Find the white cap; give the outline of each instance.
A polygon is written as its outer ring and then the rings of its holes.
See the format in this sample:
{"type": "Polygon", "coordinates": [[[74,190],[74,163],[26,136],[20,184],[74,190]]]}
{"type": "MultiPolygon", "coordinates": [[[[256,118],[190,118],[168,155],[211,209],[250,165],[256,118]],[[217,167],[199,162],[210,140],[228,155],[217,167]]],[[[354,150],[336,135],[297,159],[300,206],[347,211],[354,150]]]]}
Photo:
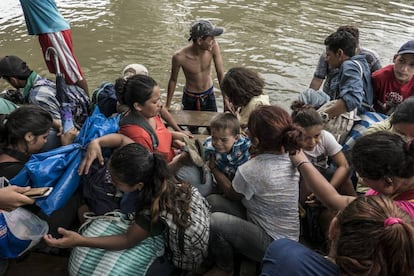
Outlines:
{"type": "Polygon", "coordinates": [[[148,70],[144,65],[140,64],[128,64],[122,71],[122,76],[126,78],[135,75],[149,75],[148,70]]]}

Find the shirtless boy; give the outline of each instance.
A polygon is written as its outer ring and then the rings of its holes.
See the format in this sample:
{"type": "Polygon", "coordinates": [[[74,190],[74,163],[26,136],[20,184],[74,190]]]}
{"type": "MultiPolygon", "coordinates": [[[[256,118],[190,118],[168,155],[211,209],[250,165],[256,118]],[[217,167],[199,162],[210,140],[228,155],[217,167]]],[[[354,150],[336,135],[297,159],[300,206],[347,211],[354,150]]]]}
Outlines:
{"type": "Polygon", "coordinates": [[[192,39],[192,44],[186,46],[175,52],[172,58],[172,66],[170,78],[168,84],[167,100],[166,107],[170,107],[173,95],[176,87],[179,70],[182,68],[186,79],[186,83],[183,89],[183,95],[182,102],[184,110],[194,110],[217,111],[216,101],[213,90],[213,80],[211,76],[211,64],[213,60],[217,74],[218,81],[220,84],[223,77],[223,62],[219,46],[214,37],[223,34],[223,28],[215,27],[209,20],[198,20],[191,26],[189,42],[192,39]]]}

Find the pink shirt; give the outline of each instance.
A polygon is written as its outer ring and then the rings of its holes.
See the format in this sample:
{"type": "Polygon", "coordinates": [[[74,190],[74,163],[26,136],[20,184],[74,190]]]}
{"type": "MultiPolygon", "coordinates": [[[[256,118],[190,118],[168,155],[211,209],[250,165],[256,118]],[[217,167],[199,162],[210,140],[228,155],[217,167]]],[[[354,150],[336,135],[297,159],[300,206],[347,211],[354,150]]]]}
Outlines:
{"type": "MultiPolygon", "coordinates": [[[[395,203],[404,211],[407,213],[414,219],[414,189],[410,190],[398,195],[398,196],[394,198],[395,203]]],[[[370,189],[365,193],[365,197],[366,196],[378,195],[381,194],[372,189],[370,189]]]]}

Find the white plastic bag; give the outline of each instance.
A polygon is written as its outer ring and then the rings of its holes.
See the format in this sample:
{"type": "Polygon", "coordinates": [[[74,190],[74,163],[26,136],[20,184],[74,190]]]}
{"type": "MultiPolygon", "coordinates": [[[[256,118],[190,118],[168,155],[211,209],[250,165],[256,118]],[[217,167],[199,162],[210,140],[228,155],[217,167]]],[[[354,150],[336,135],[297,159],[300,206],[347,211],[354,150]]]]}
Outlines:
{"type": "Polygon", "coordinates": [[[37,244],[48,231],[49,227],[47,223],[29,211],[21,207],[20,207],[10,212],[2,211],[0,214],[0,244],[1,250],[0,256],[4,258],[14,258],[20,256],[25,252],[37,244]]]}

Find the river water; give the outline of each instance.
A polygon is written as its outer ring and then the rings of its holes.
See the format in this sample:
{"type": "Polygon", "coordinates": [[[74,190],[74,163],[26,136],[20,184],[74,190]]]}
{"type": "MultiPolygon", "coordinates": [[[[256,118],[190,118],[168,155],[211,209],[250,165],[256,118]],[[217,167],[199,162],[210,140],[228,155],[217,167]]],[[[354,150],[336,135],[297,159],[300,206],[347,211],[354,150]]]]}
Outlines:
{"type": "MultiPolygon", "coordinates": [[[[296,98],[298,93],[308,87],[319,56],[324,50],[323,39],[341,25],[351,24],[360,27],[360,46],[376,50],[379,54],[383,65],[391,63],[394,54],[403,43],[414,38],[414,1],[403,2],[383,0],[361,1],[337,0],[298,0],[278,1],[272,0],[252,1],[234,0],[196,1],[179,1],[157,0],[152,1],[132,0],[55,0],[63,16],[71,23],[75,52],[80,62],[91,91],[104,80],[113,81],[118,77],[123,66],[129,63],[141,63],[147,66],[151,75],[159,84],[165,100],[171,64],[171,57],[174,51],[186,45],[190,23],[199,18],[209,19],[217,25],[225,28],[225,32],[217,38],[222,50],[225,71],[234,66],[245,66],[257,70],[266,81],[265,91],[269,94],[272,102],[288,107],[291,101],[296,98]]],[[[15,54],[27,61],[30,67],[42,75],[55,79],[46,69],[36,37],[28,36],[21,8],[18,0],[0,0],[0,56],[15,54]]],[[[184,78],[181,71],[173,102],[179,104],[184,78]]],[[[0,81],[0,90],[9,88],[4,81],[0,81]]],[[[220,96],[217,105],[223,106],[220,96]]],[[[218,85],[216,80],[215,85],[218,92],[218,85]]]]}

